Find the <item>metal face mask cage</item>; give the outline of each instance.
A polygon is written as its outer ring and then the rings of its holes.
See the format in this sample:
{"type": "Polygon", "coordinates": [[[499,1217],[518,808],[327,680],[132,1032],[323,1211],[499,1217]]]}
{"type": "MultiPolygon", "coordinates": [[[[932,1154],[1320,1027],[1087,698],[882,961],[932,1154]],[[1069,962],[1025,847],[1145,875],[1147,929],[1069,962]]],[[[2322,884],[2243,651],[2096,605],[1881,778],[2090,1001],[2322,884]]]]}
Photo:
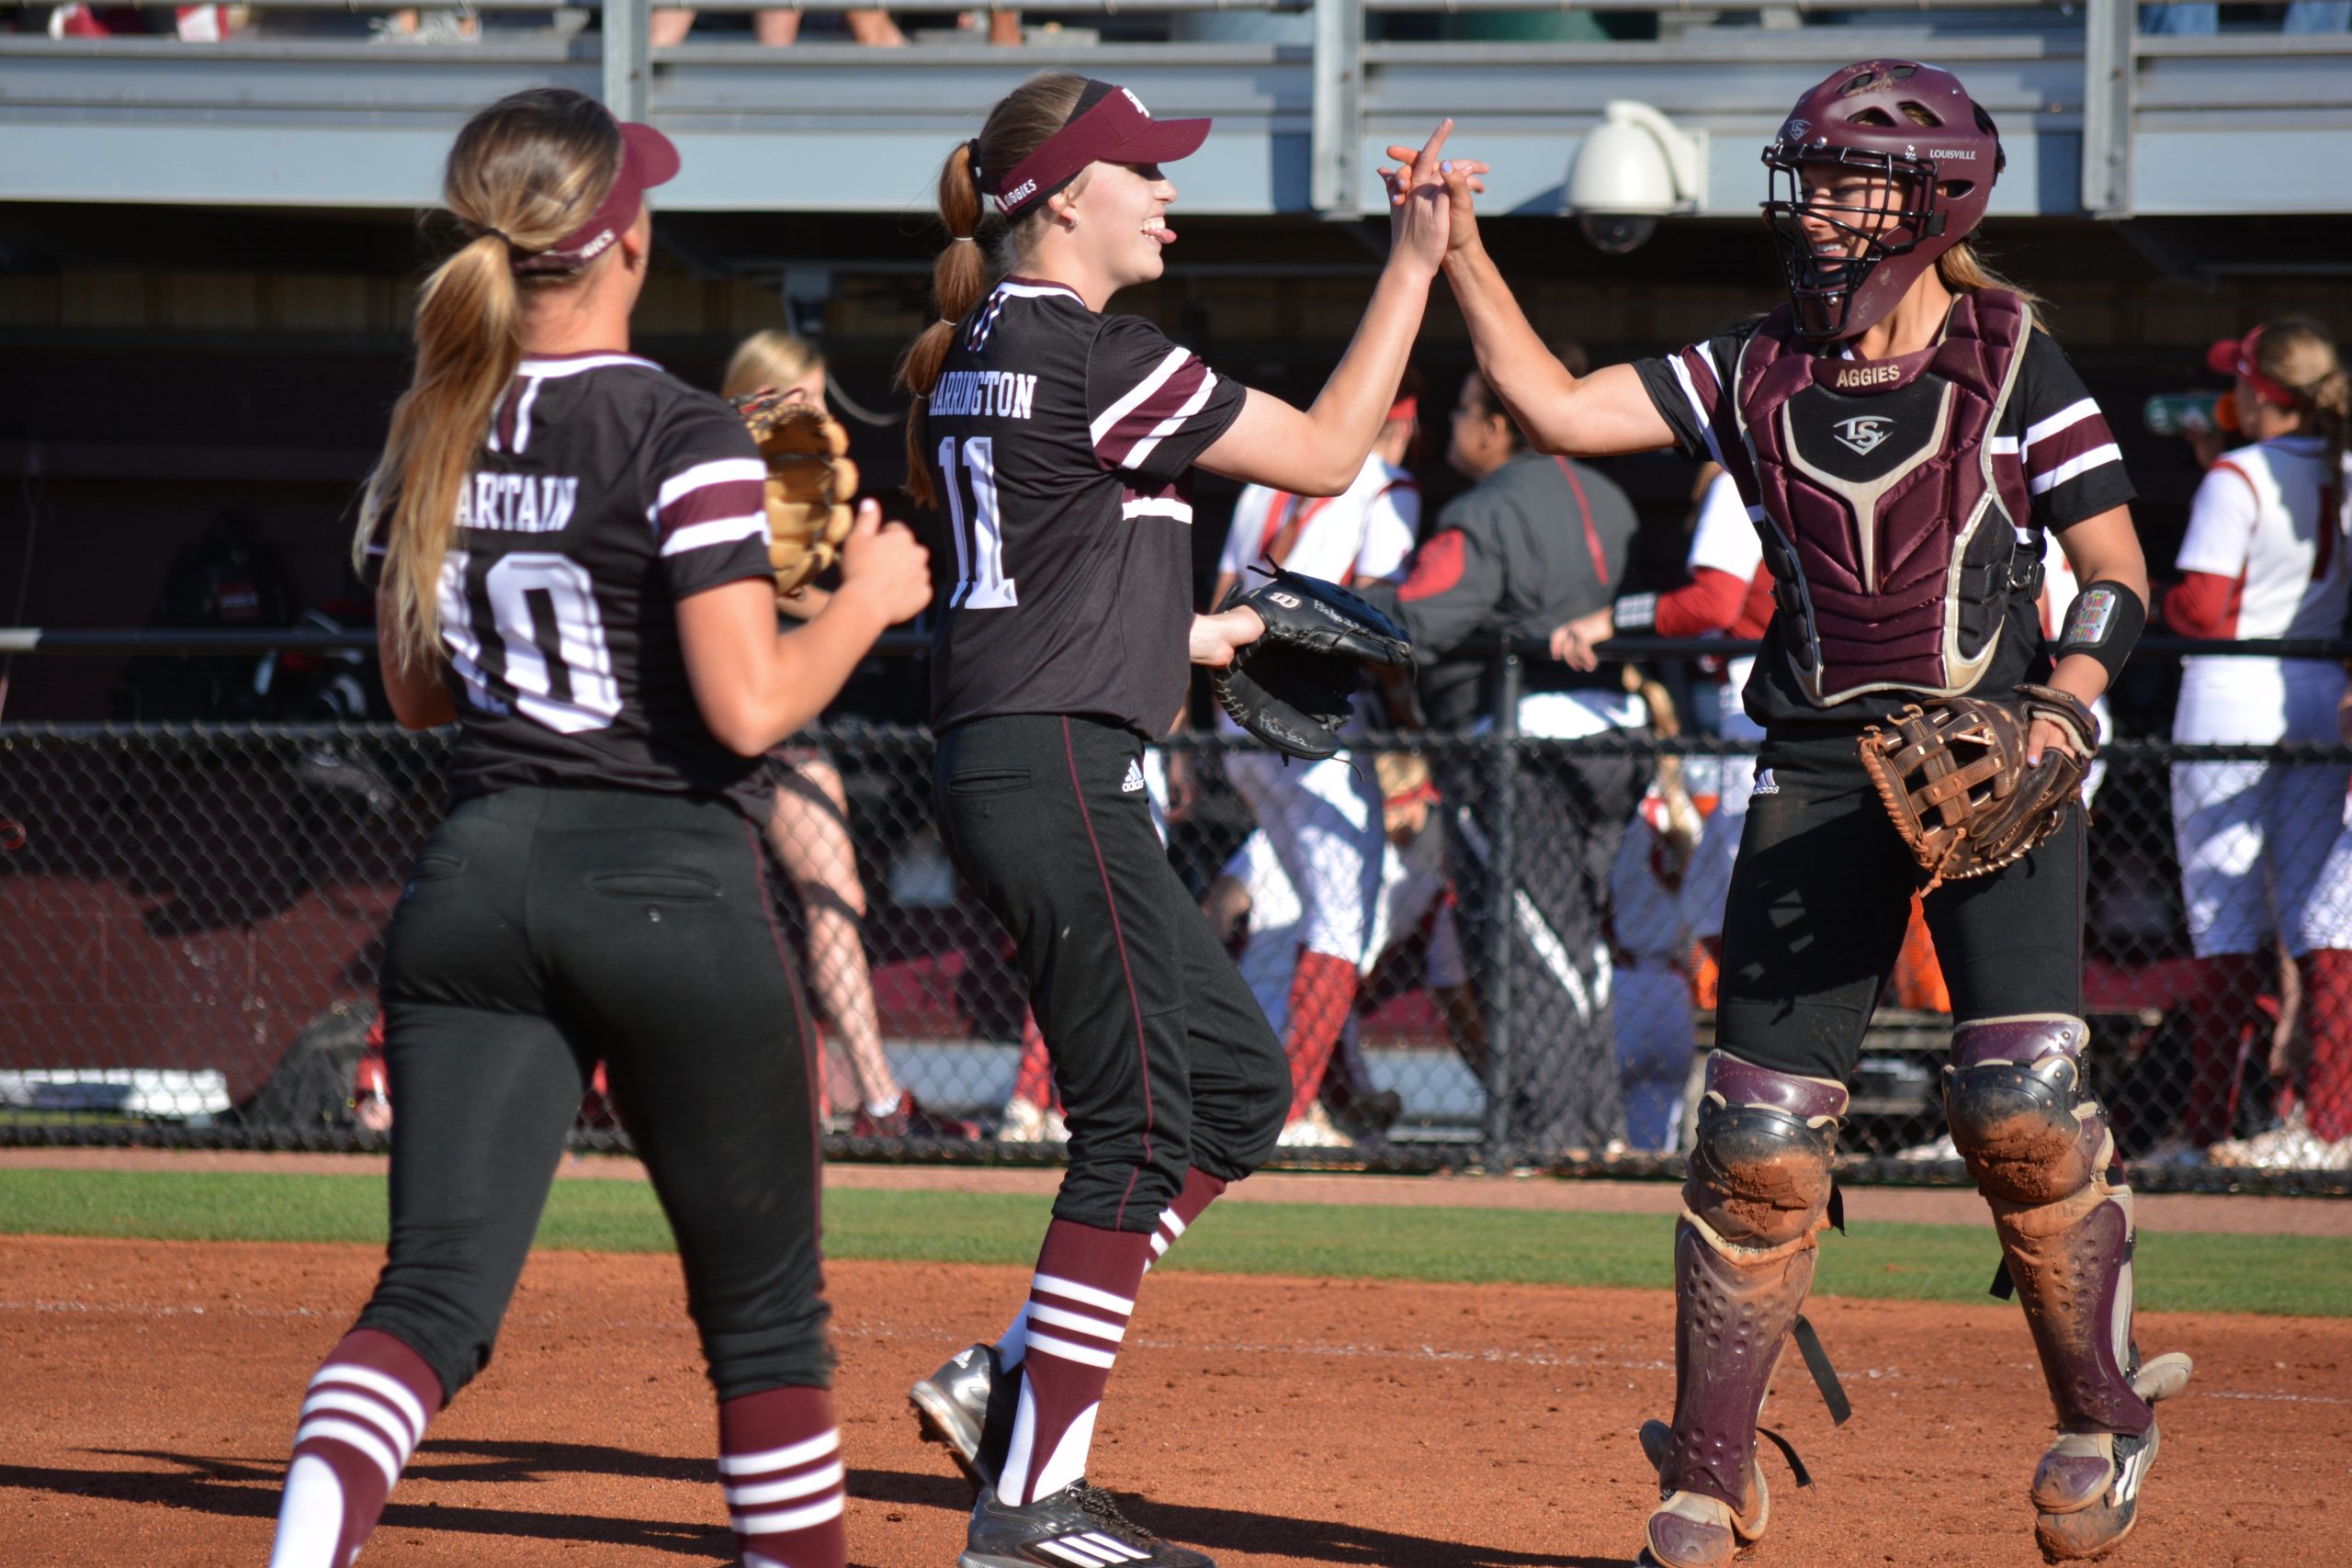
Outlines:
{"type": "Polygon", "coordinates": [[[1843,338],[1853,301],[1874,268],[1943,233],[1949,214],[1936,209],[1937,175],[1934,160],[1851,148],[1792,143],[1784,139],[1770,143],[1760,158],[1769,170],[1768,199],[1760,205],[1780,250],[1799,333],[1805,337],[1832,341],[1843,338]],[[1805,196],[1804,170],[1828,166],[1885,183],[1875,206],[1840,206],[1805,196]],[[1843,241],[1861,243],[1858,254],[1834,256],[1817,254],[1804,224],[1807,218],[1830,225],[1843,241]]]}

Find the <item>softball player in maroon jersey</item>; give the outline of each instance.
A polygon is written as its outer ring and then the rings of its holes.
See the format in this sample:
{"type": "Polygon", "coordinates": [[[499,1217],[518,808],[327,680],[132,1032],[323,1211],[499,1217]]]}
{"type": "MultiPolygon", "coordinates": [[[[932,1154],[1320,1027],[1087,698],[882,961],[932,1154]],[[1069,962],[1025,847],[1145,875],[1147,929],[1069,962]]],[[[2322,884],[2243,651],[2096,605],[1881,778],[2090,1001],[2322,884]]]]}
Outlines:
{"type": "MultiPolygon", "coordinates": [[[[1544,449],[1588,457],[1673,447],[1722,463],[1758,526],[1776,607],[1744,700],[1766,732],[1725,911],[1718,1026],[1676,1239],[1678,1387],[1673,1418],[1641,1434],[1660,1481],[1640,1561],[1656,1568],[1721,1568],[1763,1535],[1770,1511],[1756,1453],[1758,1414],[1805,1298],[1832,1201],[1831,1162],[1863,1031],[1898,951],[1920,872],[1876,800],[1857,755],[1860,731],[1906,704],[2046,682],[2089,704],[2127,658],[2145,614],[2146,570],[2126,505],[2133,495],[2102,415],[2023,294],[1990,274],[1967,243],[2005,162],[1995,122],[1951,73],[1912,61],[1864,61],[1835,72],[1801,97],[1767,147],[1767,219],[1779,245],[1790,301],[1755,324],[1658,358],[1571,377],[1532,332],[1477,238],[1470,205],[1479,165],[1456,163],[1447,176],[1455,202],[1446,268],[1488,384],[1544,449]],[[2086,584],[2053,643],[2040,626],[2041,556],[2054,533],[2086,584]]],[[[1995,873],[1925,890],[1925,914],[1951,991],[1955,1027],[1944,1083],[1951,1135],[1989,1205],[2055,1406],[2058,1429],[2030,1483],[2039,1544],[2052,1561],[2101,1554],[2129,1532],[2159,1434],[2153,1404],[2187,1385],[2186,1356],[2141,1357],[2133,1339],[2132,1194],[2109,1174],[2115,1144],[2083,1077],[2081,814],[2071,810],[2057,835],[1995,873]]],[[[2057,722],[2035,719],[2026,761],[2075,741],[2057,722]]]]}
{"type": "Polygon", "coordinates": [[[1392,250],[1355,341],[1310,411],[1301,412],[1219,375],[1145,321],[1103,310],[1120,288],[1159,277],[1176,234],[1165,218],[1178,193],[1159,168],[1200,146],[1207,120],[1155,121],[1130,91],[1067,73],[1036,76],[995,106],[978,137],[953,151],[940,176],[940,209],[951,237],[934,271],[940,321],[910,346],[903,373],[917,400],[909,432],[911,486],[945,521],[934,555],[944,585],[933,652],[934,798],[943,837],[961,872],[1012,934],[1068,1114],[1070,1158],[1025,1306],[998,1347],[975,1346],[913,1390],[917,1406],[983,1480],[963,1568],[1065,1568],[1073,1562],[1199,1565],[1206,1561],[1127,1524],[1083,1478],[1097,1411],[1147,1266],[1221,1190],[1261,1163],[1283,1122],[1291,1089],[1280,1043],[1166,856],[1149,820],[1141,754],[1183,705],[1190,661],[1219,666],[1263,630],[1254,613],[1193,614],[1188,473],[1195,466],[1303,495],[1334,495],[1358,478],[1398,383],[1443,243],[1446,211],[1435,176],[1397,209],[1392,250]]]}
{"type": "Polygon", "coordinates": [[[364,1543],[431,1416],[486,1364],[581,1096],[599,1058],[675,1233],[718,1411],[719,1472],[742,1560],[752,1568],[836,1568],[843,1562],[842,1482],[820,1290],[813,1092],[799,987],[771,919],[759,827],[769,812],[763,753],[818,714],[882,630],[929,602],[928,565],[913,537],[866,508],[845,551],[843,586],[805,628],[776,634],[761,459],[732,410],[628,352],[630,319],[650,248],[643,191],[674,175],[679,157],[667,140],[567,89],[534,89],[500,101],[467,122],[447,161],[443,199],[470,239],[427,280],[416,312],[417,368],[362,505],[364,554],[379,579],[385,688],[403,726],[457,723],[449,812],[417,860],[388,934],[383,998],[393,1123],[389,1256],[373,1297],[309,1384],[295,1435],[271,1568],[345,1568],[364,1543]]]}

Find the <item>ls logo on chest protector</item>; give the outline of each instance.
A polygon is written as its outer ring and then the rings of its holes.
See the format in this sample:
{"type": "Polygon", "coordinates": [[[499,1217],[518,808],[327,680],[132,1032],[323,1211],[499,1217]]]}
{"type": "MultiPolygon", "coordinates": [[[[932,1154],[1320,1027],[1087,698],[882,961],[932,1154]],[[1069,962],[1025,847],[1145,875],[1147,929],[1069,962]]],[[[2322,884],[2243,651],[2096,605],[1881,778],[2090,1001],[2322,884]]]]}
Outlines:
{"type": "Polygon", "coordinates": [[[1854,417],[1835,423],[1832,428],[1837,439],[1857,454],[1869,454],[1894,434],[1894,423],[1883,416],[1870,415],[1854,417]]]}

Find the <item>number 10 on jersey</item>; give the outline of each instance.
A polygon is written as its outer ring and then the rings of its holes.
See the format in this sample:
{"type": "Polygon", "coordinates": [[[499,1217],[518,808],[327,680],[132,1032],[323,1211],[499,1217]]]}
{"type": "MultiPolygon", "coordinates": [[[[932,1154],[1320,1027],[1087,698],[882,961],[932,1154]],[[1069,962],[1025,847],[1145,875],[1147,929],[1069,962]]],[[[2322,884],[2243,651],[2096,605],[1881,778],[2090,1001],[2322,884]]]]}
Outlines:
{"type": "Polygon", "coordinates": [[[962,442],[959,475],[958,443],[952,436],[940,441],[938,456],[956,546],[958,577],[949,609],[986,609],[1012,607],[1018,604],[1015,581],[1005,574],[1003,538],[992,438],[976,435],[962,442]]]}

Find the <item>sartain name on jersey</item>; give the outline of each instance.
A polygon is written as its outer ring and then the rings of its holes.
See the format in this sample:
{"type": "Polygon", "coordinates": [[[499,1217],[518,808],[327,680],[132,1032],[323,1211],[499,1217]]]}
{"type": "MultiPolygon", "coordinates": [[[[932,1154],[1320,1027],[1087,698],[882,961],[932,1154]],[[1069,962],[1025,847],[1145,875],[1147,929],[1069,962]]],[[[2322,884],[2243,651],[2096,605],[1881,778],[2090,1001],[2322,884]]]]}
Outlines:
{"type": "Polygon", "coordinates": [[[577,502],[579,480],[574,477],[478,472],[459,491],[457,524],[459,527],[528,533],[552,533],[563,530],[571,519],[577,502]]]}
{"type": "Polygon", "coordinates": [[[930,396],[929,412],[933,417],[962,415],[1023,420],[1030,420],[1038,378],[1035,374],[986,370],[946,372],[930,396]]]}

